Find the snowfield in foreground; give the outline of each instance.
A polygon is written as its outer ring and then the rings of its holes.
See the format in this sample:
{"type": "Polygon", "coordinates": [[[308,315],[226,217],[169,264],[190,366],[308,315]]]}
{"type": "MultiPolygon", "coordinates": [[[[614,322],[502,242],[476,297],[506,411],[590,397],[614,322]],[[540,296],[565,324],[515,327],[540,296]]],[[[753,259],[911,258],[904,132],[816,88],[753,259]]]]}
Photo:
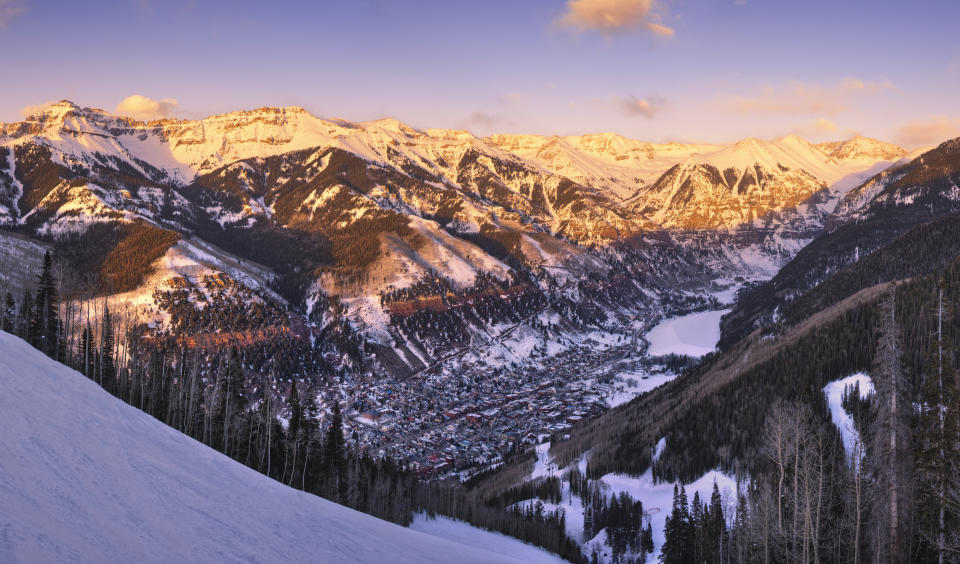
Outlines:
{"type": "Polygon", "coordinates": [[[479,536],[491,534],[475,529],[463,543],[436,537],[437,527],[426,526],[427,533],[406,529],[285,486],[250,469],[180,433],[115,398],[78,373],[55,362],[17,338],[0,331],[0,562],[332,562],[487,563],[528,561],[524,552],[511,557],[496,548],[511,540],[494,534],[488,551],[479,536]]]}
{"type": "Polygon", "coordinates": [[[731,310],[715,310],[695,313],[665,320],[649,331],[645,336],[650,345],[647,353],[652,356],[660,356],[672,354],[700,357],[714,351],[720,338],[720,319],[731,310]]]}
{"type": "Polygon", "coordinates": [[[462,544],[468,547],[504,555],[514,558],[529,564],[561,564],[566,562],[559,557],[547,551],[508,536],[483,530],[460,521],[441,516],[432,519],[423,514],[416,514],[410,528],[414,530],[462,544]]]}

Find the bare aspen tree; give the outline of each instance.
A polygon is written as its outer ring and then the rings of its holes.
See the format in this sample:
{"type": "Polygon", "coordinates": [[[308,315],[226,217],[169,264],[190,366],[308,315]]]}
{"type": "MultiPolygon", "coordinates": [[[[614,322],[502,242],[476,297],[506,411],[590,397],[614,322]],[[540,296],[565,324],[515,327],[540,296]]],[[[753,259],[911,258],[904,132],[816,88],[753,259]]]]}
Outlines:
{"type": "Polygon", "coordinates": [[[872,497],[876,504],[874,514],[876,526],[874,530],[873,550],[878,560],[894,563],[906,561],[910,543],[909,530],[911,505],[909,498],[912,455],[908,439],[911,408],[907,398],[906,384],[901,365],[901,338],[896,316],[895,292],[891,292],[888,298],[882,302],[878,344],[874,362],[875,383],[878,397],[878,410],[871,449],[876,478],[873,485],[876,493],[872,497]]]}
{"type": "Polygon", "coordinates": [[[859,564],[860,558],[861,531],[863,522],[863,504],[862,500],[863,486],[863,466],[862,462],[863,454],[863,443],[858,439],[854,442],[852,458],[852,490],[854,509],[853,564],[859,564]]]}
{"type": "Polygon", "coordinates": [[[960,521],[957,509],[958,485],[957,477],[960,470],[958,439],[960,432],[955,372],[949,354],[944,352],[943,320],[944,314],[942,288],[938,293],[937,308],[936,348],[928,358],[924,369],[917,435],[918,450],[917,463],[917,505],[920,541],[924,555],[941,563],[960,557],[960,534],[956,530],[960,521]]]}
{"type": "Polygon", "coordinates": [[[779,534],[783,533],[783,494],[788,455],[788,425],[786,407],[782,401],[778,401],[773,406],[765,422],[763,448],[765,456],[776,466],[778,475],[776,500],[777,506],[777,530],[779,534]]]}

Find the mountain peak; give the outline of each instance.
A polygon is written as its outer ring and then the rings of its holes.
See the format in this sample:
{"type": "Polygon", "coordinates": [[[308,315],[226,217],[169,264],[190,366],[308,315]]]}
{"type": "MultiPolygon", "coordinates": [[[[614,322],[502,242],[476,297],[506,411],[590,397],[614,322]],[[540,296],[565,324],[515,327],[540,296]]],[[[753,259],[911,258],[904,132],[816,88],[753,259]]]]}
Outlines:
{"type": "Polygon", "coordinates": [[[69,100],[63,99],[58,102],[50,104],[39,109],[29,116],[27,118],[36,117],[61,117],[67,114],[82,109],[78,105],[69,100]]]}
{"type": "Polygon", "coordinates": [[[766,144],[767,142],[754,137],[747,137],[735,143],[734,148],[749,148],[758,147],[766,144]]]}
{"type": "Polygon", "coordinates": [[[419,130],[408,125],[395,118],[390,117],[387,117],[363,123],[364,127],[374,126],[390,132],[404,134],[402,135],[418,137],[425,134],[419,130]]]}
{"type": "Polygon", "coordinates": [[[831,156],[839,160],[860,159],[867,159],[892,161],[900,159],[908,153],[904,149],[896,145],[884,142],[857,134],[849,139],[842,141],[823,143],[816,146],[831,156]]]}
{"type": "Polygon", "coordinates": [[[808,147],[813,145],[810,141],[796,134],[789,134],[776,139],[777,143],[796,146],[808,147]]]}

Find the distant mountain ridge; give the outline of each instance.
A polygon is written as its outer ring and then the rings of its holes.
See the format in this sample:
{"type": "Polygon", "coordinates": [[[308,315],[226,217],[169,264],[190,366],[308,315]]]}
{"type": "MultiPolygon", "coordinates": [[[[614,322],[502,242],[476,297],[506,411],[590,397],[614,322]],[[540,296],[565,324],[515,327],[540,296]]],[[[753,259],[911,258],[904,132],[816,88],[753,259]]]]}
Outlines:
{"type": "MultiPolygon", "coordinates": [[[[613,201],[630,198],[649,209],[651,201],[663,201],[651,187],[672,167],[686,163],[692,169],[693,163],[713,165],[725,179],[732,168],[740,176],[759,163],[765,171],[776,173],[778,168],[801,169],[824,184],[832,184],[845,175],[864,170],[880,161],[894,162],[907,154],[904,148],[859,136],[848,140],[814,145],[794,135],[767,142],[749,138],[730,146],[702,144],[648,143],[609,133],[562,137],[526,135],[495,135],[480,139],[465,131],[434,129],[422,131],[390,118],[361,123],[316,118],[300,107],[258,109],[217,115],[199,120],[162,119],[145,123],[96,109],[81,108],[66,99],[19,123],[0,124],[3,136],[13,139],[36,138],[74,156],[95,152],[122,158],[141,170],[140,160],[150,165],[146,175],[161,173],[181,185],[238,160],[267,157],[305,149],[326,147],[344,150],[370,162],[390,165],[402,157],[402,167],[416,166],[456,183],[456,157],[473,150],[487,157],[549,174],[565,177],[613,201]]],[[[672,214],[661,206],[656,211],[661,216],[672,214]]],[[[727,181],[718,184],[732,189],[727,181]]],[[[719,222],[729,228],[729,221],[719,222]]]]}
{"type": "MultiPolygon", "coordinates": [[[[204,261],[203,269],[224,270],[283,296],[294,309],[322,326],[341,316],[379,351],[397,351],[389,365],[417,371],[449,351],[494,338],[494,326],[527,317],[539,307],[543,318],[576,316],[576,323],[619,327],[635,310],[659,311],[663,303],[701,303],[714,279],[762,279],[770,276],[822,230],[835,205],[855,187],[903,157],[903,149],[865,138],[817,146],[793,135],[771,141],[747,139],[730,146],[646,143],[607,133],[568,137],[501,135],[479,138],[466,131],[412,128],[392,118],[361,123],[316,118],[301,108],[263,108],[189,120],[167,119],[143,122],[62,101],[21,122],[0,125],[0,224],[31,236],[63,241],[101,271],[143,241],[178,275],[187,274],[182,257],[204,261]],[[462,303],[467,295],[509,295],[507,310],[443,314],[456,329],[414,330],[385,307],[390,300],[408,300],[410,292],[441,302],[462,303]],[[99,256],[81,249],[103,249],[99,256]]],[[[133,292],[137,277],[111,271],[105,291],[133,292]]],[[[142,278],[159,267],[152,263],[135,266],[142,278]]]]}

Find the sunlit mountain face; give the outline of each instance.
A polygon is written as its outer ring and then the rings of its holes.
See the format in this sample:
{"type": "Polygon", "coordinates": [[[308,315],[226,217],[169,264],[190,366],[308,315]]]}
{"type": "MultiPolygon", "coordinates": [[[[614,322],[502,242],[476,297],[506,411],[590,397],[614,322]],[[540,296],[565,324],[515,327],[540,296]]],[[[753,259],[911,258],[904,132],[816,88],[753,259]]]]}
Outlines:
{"type": "MultiPolygon", "coordinates": [[[[3,221],[29,235],[78,244],[109,231],[114,246],[134,238],[160,241],[136,276],[121,276],[106,255],[95,262],[108,294],[150,295],[156,285],[187,276],[192,268],[239,276],[239,283],[261,289],[321,326],[339,318],[371,345],[386,369],[402,374],[424,368],[450,352],[488,342],[496,333],[494,326],[535,315],[560,316],[570,304],[592,303],[590,315],[569,321],[574,332],[616,329],[605,320],[663,307],[663,294],[696,301],[716,280],[765,278],[821,230],[834,207],[858,184],[908,155],[903,148],[860,137],[816,146],[795,135],[767,141],[750,138],[728,146],[648,143],[610,134],[560,138],[499,134],[482,139],[462,130],[417,129],[392,119],[360,123],[321,119],[300,108],[264,108],[191,120],[166,119],[144,122],[62,101],[20,122],[4,125],[3,221]],[[415,319],[442,316],[446,329],[423,331],[415,319]],[[479,315],[471,300],[479,300],[497,311],[479,315]]],[[[507,341],[494,365],[521,360],[530,337],[518,334],[516,342],[507,341]]],[[[538,346],[552,347],[563,331],[551,328],[537,338],[538,346]]]]}

